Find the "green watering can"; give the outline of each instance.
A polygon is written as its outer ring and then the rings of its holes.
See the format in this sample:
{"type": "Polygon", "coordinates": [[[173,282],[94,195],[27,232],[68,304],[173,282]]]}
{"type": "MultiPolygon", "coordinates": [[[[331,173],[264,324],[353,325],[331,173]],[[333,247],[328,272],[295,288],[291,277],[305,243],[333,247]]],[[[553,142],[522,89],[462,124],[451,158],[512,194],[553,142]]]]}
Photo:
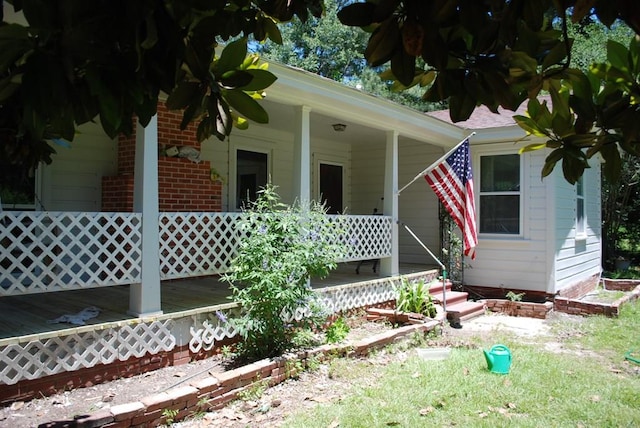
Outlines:
{"type": "Polygon", "coordinates": [[[489,351],[483,350],[488,367],[491,372],[499,374],[508,374],[512,360],[512,356],[510,351],[505,345],[495,344],[489,351]]]}

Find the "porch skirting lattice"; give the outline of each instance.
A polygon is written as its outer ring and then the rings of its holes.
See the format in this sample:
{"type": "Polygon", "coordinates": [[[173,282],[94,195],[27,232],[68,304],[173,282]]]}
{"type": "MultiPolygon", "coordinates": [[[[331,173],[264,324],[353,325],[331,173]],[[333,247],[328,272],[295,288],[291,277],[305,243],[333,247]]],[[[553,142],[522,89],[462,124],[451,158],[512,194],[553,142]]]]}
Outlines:
{"type": "MultiPolygon", "coordinates": [[[[94,367],[99,364],[107,364],[131,358],[171,351],[177,346],[188,346],[193,355],[214,348],[217,342],[235,337],[237,333],[229,323],[222,320],[237,315],[238,308],[232,303],[207,308],[201,311],[161,315],[152,320],[138,319],[81,327],[49,333],[47,338],[16,338],[16,342],[0,347],[0,384],[12,385],[24,380],[34,380],[45,376],[94,367]]],[[[395,289],[402,277],[376,279],[357,283],[321,289],[317,291],[331,314],[385,302],[395,299],[395,289]]],[[[437,270],[404,275],[405,278],[431,280],[437,276],[437,270]]],[[[298,320],[306,315],[306,309],[300,308],[290,318],[298,320]]]]}

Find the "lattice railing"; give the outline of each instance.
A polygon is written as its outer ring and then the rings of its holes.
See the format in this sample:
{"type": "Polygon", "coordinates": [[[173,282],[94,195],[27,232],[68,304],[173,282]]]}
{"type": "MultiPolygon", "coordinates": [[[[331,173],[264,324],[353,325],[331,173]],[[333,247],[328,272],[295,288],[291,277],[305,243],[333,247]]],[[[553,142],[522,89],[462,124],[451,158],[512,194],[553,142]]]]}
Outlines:
{"type": "MultiPolygon", "coordinates": [[[[135,283],[140,281],[141,269],[141,214],[132,213],[0,212],[0,296],[24,294],[135,283]]],[[[244,235],[234,227],[243,214],[237,213],[162,213],[160,217],[160,275],[163,280],[226,273],[244,235]]],[[[391,218],[382,216],[327,216],[336,227],[335,239],[347,245],[348,253],[340,262],[387,257],[391,255],[391,218]]]]}
{"type": "MultiPolygon", "coordinates": [[[[172,279],[224,273],[228,271],[231,261],[236,254],[242,235],[234,226],[243,216],[239,213],[163,213],[160,217],[160,267],[162,279],[172,279]]],[[[382,216],[332,216],[328,218],[335,223],[337,232],[335,238],[347,245],[348,255],[339,262],[387,257],[391,255],[391,218],[382,216]]]]}
{"type": "Polygon", "coordinates": [[[86,212],[82,213],[62,212],[5,212],[0,214],[0,295],[29,294],[72,289],[135,283],[140,281],[140,265],[141,219],[140,214],[128,213],[86,212]]]}

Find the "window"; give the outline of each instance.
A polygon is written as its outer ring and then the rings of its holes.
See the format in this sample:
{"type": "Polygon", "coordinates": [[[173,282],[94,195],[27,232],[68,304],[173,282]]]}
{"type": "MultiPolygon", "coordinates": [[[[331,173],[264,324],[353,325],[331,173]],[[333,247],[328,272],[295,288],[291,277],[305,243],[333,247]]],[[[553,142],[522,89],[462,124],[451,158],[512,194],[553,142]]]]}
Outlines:
{"type": "Polygon", "coordinates": [[[501,155],[481,156],[480,161],[479,225],[479,232],[486,234],[497,234],[516,235],[520,234],[520,201],[521,197],[520,186],[520,156],[516,154],[505,154],[501,155]]]}
{"type": "Polygon", "coordinates": [[[268,157],[267,153],[256,152],[238,149],[236,160],[236,208],[239,209],[256,200],[257,194],[260,189],[266,186],[268,177],[268,157]]]}
{"type": "Polygon", "coordinates": [[[580,177],[576,184],[576,235],[578,236],[582,235],[583,237],[586,233],[585,220],[585,205],[584,186],[583,177],[580,177]]]}
{"type": "Polygon", "coordinates": [[[1,208],[5,210],[31,210],[35,209],[35,205],[36,193],[35,195],[36,184],[35,173],[29,173],[18,167],[13,165],[9,165],[2,163],[0,171],[0,198],[1,208]]]}

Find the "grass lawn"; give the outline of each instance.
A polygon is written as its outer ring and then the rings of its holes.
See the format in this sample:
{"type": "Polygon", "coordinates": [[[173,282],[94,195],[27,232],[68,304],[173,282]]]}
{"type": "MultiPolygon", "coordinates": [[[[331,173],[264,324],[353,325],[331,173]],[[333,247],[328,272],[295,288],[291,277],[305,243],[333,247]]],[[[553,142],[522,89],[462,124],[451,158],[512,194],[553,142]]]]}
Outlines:
{"type": "Polygon", "coordinates": [[[553,337],[523,338],[508,334],[479,340],[478,346],[455,347],[445,361],[424,361],[412,351],[404,362],[395,362],[377,370],[376,381],[363,384],[358,382],[359,375],[373,370],[367,363],[350,360],[336,360],[331,364],[335,376],[347,376],[352,379],[354,386],[349,396],[337,403],[319,405],[313,410],[291,416],[285,423],[285,427],[419,427],[423,426],[494,427],[510,426],[527,427],[640,427],[640,372],[637,365],[624,361],[624,353],[630,349],[640,349],[640,303],[624,305],[619,319],[596,317],[566,321],[555,325],[553,337]],[[489,348],[492,343],[503,343],[509,347],[514,357],[509,375],[499,375],[488,372],[481,347],[489,348]],[[562,347],[545,347],[545,342],[561,342],[562,347]]]}

